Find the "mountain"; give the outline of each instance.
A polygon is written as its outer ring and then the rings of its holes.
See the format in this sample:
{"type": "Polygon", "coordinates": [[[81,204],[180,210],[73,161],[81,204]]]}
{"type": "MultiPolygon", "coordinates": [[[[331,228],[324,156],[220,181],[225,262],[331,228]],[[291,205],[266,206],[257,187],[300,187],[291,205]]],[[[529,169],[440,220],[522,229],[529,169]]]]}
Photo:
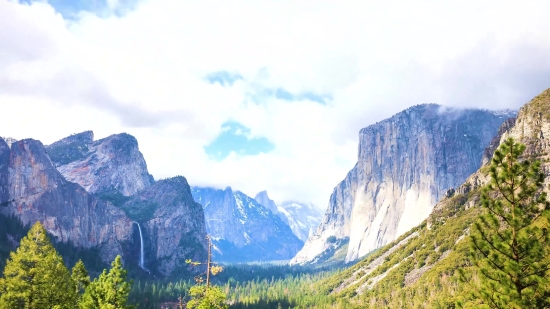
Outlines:
{"type": "Polygon", "coordinates": [[[433,104],[424,104],[414,106],[387,119],[362,129],[359,134],[358,162],[332,193],[324,219],[314,234],[307,241],[303,249],[292,259],[291,264],[314,263],[330,259],[337,255],[345,258],[346,262],[353,261],[390,242],[428,217],[437,201],[441,199],[447,190],[460,184],[479,167],[485,149],[506,119],[515,116],[515,112],[507,111],[501,112],[473,109],[452,109],[433,104]]]}
{"type": "MultiPolygon", "coordinates": [[[[323,294],[330,294],[341,301],[351,303],[350,308],[476,308],[480,305],[471,293],[472,286],[461,280],[460,269],[469,274],[472,264],[467,258],[470,247],[467,237],[471,226],[482,212],[480,199],[481,189],[489,180],[489,163],[484,159],[484,165],[467,178],[465,182],[456,188],[447,192],[441,201],[437,203],[429,217],[419,225],[410,230],[394,241],[378,250],[353,266],[319,283],[315,288],[323,294]]],[[[550,179],[550,162],[547,157],[550,152],[550,89],[547,89],[521,108],[515,120],[504,123],[495,139],[497,146],[510,136],[527,146],[523,157],[533,160],[540,160],[547,185],[550,179]]],[[[486,152],[495,151],[495,143],[491,142],[486,152]]],[[[549,192],[550,188],[546,186],[545,191],[549,192]]]]}
{"type": "Polygon", "coordinates": [[[60,172],[67,180],[79,184],[90,193],[96,193],[116,190],[126,197],[154,184],[154,180],[147,170],[147,166],[143,156],[139,151],[137,139],[128,134],[116,134],[97,141],[93,141],[94,135],[92,131],[88,131],[70,136],[54,143],[46,147],[50,158],[60,172]]]}
{"type": "MultiPolygon", "coordinates": [[[[116,255],[121,254],[127,265],[137,269],[137,265],[154,275],[167,276],[178,276],[196,274],[199,270],[185,263],[185,259],[205,260],[207,249],[203,207],[193,201],[189,185],[183,176],[156,182],[148,172],[144,158],[139,151],[136,139],[128,134],[117,134],[97,141],[93,141],[93,133],[89,131],[68,137],[46,147],[39,141],[28,139],[12,142],[11,147],[0,138],[0,201],[1,223],[7,224],[16,219],[24,226],[40,221],[56,243],[65,244],[71,248],[64,251],[72,257],[79,254],[88,256],[93,255],[105,263],[110,263],[116,255]]],[[[20,238],[21,227],[13,228],[0,238],[13,239],[20,238]]]]}
{"type": "Polygon", "coordinates": [[[260,204],[271,211],[272,213],[277,214],[278,214],[279,210],[275,202],[269,198],[267,191],[266,192],[265,190],[260,192],[256,195],[254,199],[260,204]]]}
{"type": "Polygon", "coordinates": [[[294,201],[285,201],[277,205],[274,201],[270,199],[266,191],[261,191],[256,195],[255,200],[263,206],[267,208],[280,217],[283,222],[290,226],[293,233],[301,240],[305,242],[312,232],[319,224],[323,215],[320,210],[312,204],[305,203],[294,201]]]}
{"type": "Polygon", "coordinates": [[[292,258],[304,244],[295,236],[288,225],[283,222],[281,218],[255,200],[239,191],[233,191],[229,186],[224,190],[210,188],[192,187],[192,194],[195,201],[203,205],[206,222],[206,230],[211,235],[214,246],[213,256],[220,261],[236,262],[253,261],[283,260],[292,258]]]}
{"type": "Polygon", "coordinates": [[[308,238],[320,224],[323,217],[323,214],[319,208],[312,204],[295,201],[285,201],[278,204],[278,209],[285,217],[294,234],[301,240],[305,242],[308,238]]]}
{"type": "Polygon", "coordinates": [[[12,143],[11,148],[0,138],[0,175],[2,200],[4,207],[0,207],[1,213],[6,216],[15,216],[24,224],[32,224],[37,221],[41,221],[55,241],[66,242],[71,241],[75,246],[85,248],[98,248],[102,259],[109,262],[118,254],[123,254],[121,243],[130,242],[133,234],[132,222],[122,210],[89,194],[79,185],[68,181],[58,172],[48,156],[45,148],[41,142],[33,139],[27,139],[12,143]]]}

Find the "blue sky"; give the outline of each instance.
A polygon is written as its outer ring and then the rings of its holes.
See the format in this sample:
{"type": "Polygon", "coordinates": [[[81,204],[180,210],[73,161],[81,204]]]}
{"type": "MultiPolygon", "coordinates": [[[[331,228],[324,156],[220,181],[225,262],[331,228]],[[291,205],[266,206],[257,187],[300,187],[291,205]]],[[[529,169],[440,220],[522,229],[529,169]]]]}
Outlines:
{"type": "Polygon", "coordinates": [[[227,157],[231,152],[235,152],[237,155],[242,156],[257,155],[261,153],[267,153],[275,149],[275,145],[266,138],[264,137],[250,137],[251,130],[240,123],[232,121],[229,121],[221,125],[221,133],[209,144],[204,147],[205,152],[211,157],[219,161],[227,157]]]}
{"type": "Polygon", "coordinates": [[[73,133],[93,130],[97,139],[123,131],[136,136],[151,173],[158,179],[183,174],[192,185],[220,187],[231,186],[250,195],[266,189],[274,199],[312,202],[324,209],[334,188],[357,162],[358,130],[416,104],[433,102],[452,107],[517,108],[550,86],[550,25],[547,20],[550,2],[533,0],[518,5],[516,1],[415,1],[319,0],[252,1],[248,0],[126,0],[82,1],[57,0],[27,2],[0,0],[0,108],[7,116],[0,124],[0,136],[40,139],[46,145],[73,133]]]}
{"type": "MultiPolygon", "coordinates": [[[[48,3],[67,20],[74,20],[78,19],[78,14],[82,12],[87,12],[95,14],[99,16],[108,16],[112,14],[116,16],[123,16],[137,7],[138,3],[138,0],[63,0],[47,0],[48,3]]],[[[28,0],[19,0],[20,3],[26,4],[30,4],[38,1],[28,0]]]]}

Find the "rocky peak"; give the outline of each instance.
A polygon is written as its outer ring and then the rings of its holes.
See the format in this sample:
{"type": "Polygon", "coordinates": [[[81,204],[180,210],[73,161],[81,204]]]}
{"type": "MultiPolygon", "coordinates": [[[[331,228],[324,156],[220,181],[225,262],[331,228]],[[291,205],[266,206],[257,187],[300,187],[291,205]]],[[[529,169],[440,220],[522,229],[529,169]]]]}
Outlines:
{"type": "Polygon", "coordinates": [[[57,168],[66,179],[79,184],[91,193],[98,193],[116,191],[125,196],[130,196],[154,184],[154,178],[148,173],[146,162],[139,150],[137,140],[131,135],[124,133],[110,136],[93,142],[93,132],[87,131],[63,139],[47,147],[49,155],[56,164],[57,168]]]}
{"type": "Polygon", "coordinates": [[[266,190],[260,192],[256,195],[254,199],[259,203],[271,211],[276,215],[278,211],[276,203],[272,200],[271,200],[268,195],[266,190]]]}

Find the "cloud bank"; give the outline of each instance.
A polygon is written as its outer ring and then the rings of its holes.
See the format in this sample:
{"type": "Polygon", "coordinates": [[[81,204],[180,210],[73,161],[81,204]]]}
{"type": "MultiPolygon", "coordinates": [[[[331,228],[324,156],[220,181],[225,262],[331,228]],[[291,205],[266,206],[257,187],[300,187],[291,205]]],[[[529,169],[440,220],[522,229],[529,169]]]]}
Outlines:
{"type": "Polygon", "coordinates": [[[520,5],[510,1],[407,1],[395,2],[363,1],[283,1],[221,0],[187,1],[108,1],[100,8],[63,5],[63,1],[20,3],[16,1],[0,0],[0,135],[18,138],[34,137],[48,144],[75,132],[93,130],[98,138],[123,131],[136,136],[151,172],[157,179],[182,174],[194,185],[224,187],[229,185],[251,195],[265,189],[277,200],[291,199],[312,202],[324,209],[333,188],[356,163],[358,130],[416,104],[433,102],[452,107],[517,108],[550,86],[550,25],[547,21],[548,1],[531,1],[520,5]],[[247,141],[263,141],[260,146],[247,141]]]}

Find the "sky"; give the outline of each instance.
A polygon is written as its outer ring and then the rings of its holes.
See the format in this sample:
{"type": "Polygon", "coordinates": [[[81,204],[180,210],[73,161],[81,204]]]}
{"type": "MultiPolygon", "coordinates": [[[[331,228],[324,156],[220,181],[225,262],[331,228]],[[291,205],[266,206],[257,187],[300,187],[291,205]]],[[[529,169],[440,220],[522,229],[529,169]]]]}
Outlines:
{"type": "Polygon", "coordinates": [[[136,137],[151,174],[157,179],[180,175],[185,176],[191,185],[223,188],[229,186],[252,196],[265,189],[274,200],[295,200],[312,203],[326,210],[330,194],[356,162],[359,130],[416,104],[433,103],[459,108],[516,109],[550,86],[550,26],[547,15],[550,10],[550,1],[454,1],[200,0],[78,0],[22,1],[0,0],[0,136],[39,139],[46,145],[74,133],[93,130],[97,139],[124,131],[136,137]]]}

